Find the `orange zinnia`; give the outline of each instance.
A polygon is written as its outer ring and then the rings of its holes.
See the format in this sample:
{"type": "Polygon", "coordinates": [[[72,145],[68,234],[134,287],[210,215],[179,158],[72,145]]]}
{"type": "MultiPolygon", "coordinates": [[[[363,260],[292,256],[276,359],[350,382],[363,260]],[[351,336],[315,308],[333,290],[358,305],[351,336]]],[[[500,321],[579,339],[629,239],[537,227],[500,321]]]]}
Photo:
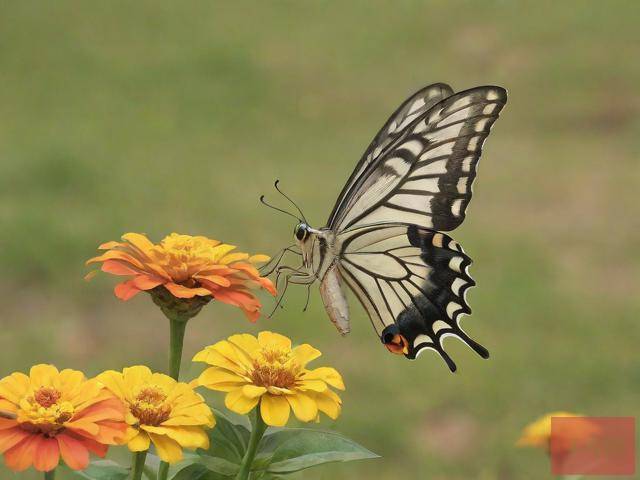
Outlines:
{"type": "Polygon", "coordinates": [[[95,379],[87,380],[81,372],[69,369],[58,371],[54,366],[41,364],[32,367],[29,376],[16,372],[0,380],[0,453],[4,455],[5,464],[13,471],[22,471],[33,465],[37,471],[49,471],[55,469],[61,457],[70,469],[81,470],[88,466],[90,452],[102,457],[106,454],[109,445],[122,442],[126,434],[125,409],[121,401],[95,379]]]}
{"type": "Polygon", "coordinates": [[[158,244],[152,243],[144,234],[128,233],[122,236],[123,242],[110,242],[100,245],[99,249],[107,251],[103,254],[89,260],[87,264],[102,262],[102,271],[116,275],[130,276],[130,279],[117,285],[114,290],[117,297],[123,300],[128,300],[140,292],[161,288],[177,299],[199,299],[203,300],[199,308],[211,298],[239,307],[251,321],[256,321],[260,314],[261,304],[251,290],[257,288],[262,288],[275,295],[275,287],[269,279],[261,277],[254,264],[267,261],[269,257],[262,255],[249,256],[245,253],[233,252],[237,247],[201,236],[192,236],[173,233],[165,238],[158,244]]]}

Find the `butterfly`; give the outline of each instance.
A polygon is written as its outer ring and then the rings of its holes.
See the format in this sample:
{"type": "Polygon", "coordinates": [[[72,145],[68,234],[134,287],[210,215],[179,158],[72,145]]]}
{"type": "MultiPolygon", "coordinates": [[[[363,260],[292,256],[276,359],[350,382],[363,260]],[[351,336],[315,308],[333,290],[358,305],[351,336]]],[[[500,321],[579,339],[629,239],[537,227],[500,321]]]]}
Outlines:
{"type": "Polygon", "coordinates": [[[327,314],[342,335],[350,331],[349,309],[345,293],[345,285],[353,292],[365,309],[380,340],[390,352],[414,359],[426,349],[435,350],[453,373],[457,366],[444,349],[442,341],[450,335],[461,340],[483,358],[489,358],[488,350],[469,337],[460,326],[461,315],[472,313],[466,298],[466,291],[476,284],[467,271],[472,261],[460,245],[446,233],[455,229],[464,221],[483,145],[507,100],[506,89],[496,86],[482,86],[455,93],[447,84],[437,83],[423,88],[408,98],[390,117],[368,147],[341,192],[325,227],[317,229],[310,226],[301,210],[276,184],[276,189],[296,207],[302,218],[285,211],[299,220],[294,230],[295,244],[283,250],[271,272],[277,271],[277,283],[284,277],[286,287],[290,284],[310,285],[320,281],[320,292],[327,314]],[[279,264],[286,252],[294,252],[301,256],[302,264],[296,268],[279,264]]]}

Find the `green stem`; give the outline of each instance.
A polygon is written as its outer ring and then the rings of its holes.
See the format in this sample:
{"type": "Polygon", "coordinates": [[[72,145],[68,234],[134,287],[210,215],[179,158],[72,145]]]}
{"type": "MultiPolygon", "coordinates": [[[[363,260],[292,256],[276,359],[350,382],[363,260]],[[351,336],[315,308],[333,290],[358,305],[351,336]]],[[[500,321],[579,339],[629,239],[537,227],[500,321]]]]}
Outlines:
{"type": "Polygon", "coordinates": [[[243,459],[241,468],[234,480],[247,480],[249,476],[254,459],[260,442],[267,428],[267,427],[262,418],[258,407],[256,407],[252,416],[252,422],[253,426],[247,450],[243,459]]]}
{"type": "Polygon", "coordinates": [[[169,375],[176,380],[178,380],[180,371],[184,339],[187,321],[178,318],[170,319],[170,341],[169,364],[169,375]]]}
{"type": "MultiPolygon", "coordinates": [[[[185,332],[188,319],[184,319],[177,315],[170,319],[170,340],[169,363],[169,375],[177,381],[179,378],[185,332]]],[[[161,462],[158,471],[157,480],[166,480],[167,478],[169,468],[169,464],[165,462],[161,462]]]]}
{"type": "Polygon", "coordinates": [[[166,480],[167,478],[169,468],[169,464],[166,462],[161,462],[159,467],[158,472],[157,480],[166,480]]]}
{"type": "Polygon", "coordinates": [[[134,452],[132,460],[132,473],[131,480],[141,480],[145,464],[147,454],[147,450],[139,452],[134,452]]]}
{"type": "Polygon", "coordinates": [[[45,472],[44,473],[44,479],[47,480],[55,480],[56,472],[56,470],[55,469],[45,472]]]}

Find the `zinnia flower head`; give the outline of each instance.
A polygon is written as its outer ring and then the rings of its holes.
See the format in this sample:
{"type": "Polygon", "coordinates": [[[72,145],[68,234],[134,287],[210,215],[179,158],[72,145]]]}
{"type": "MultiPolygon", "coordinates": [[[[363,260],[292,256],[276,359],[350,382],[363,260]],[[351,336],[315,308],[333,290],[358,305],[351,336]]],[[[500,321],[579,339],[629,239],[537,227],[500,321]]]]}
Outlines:
{"type": "Polygon", "coordinates": [[[248,414],[259,402],[262,419],[270,426],[285,426],[292,410],[297,419],[306,422],[317,420],[321,411],[334,420],[340,415],[342,400],[330,387],[344,390],[344,383],[339,373],[334,368],[322,367],[311,370],[306,368],[307,364],[320,356],[321,352],[306,343],[292,348],[290,338],[264,330],[256,337],[249,334],[234,335],[202,350],[192,359],[212,365],[199,376],[197,383],[209,389],[226,392],[225,405],[231,410],[240,414],[248,414]]]}
{"type": "Polygon", "coordinates": [[[142,291],[149,291],[166,314],[176,313],[176,309],[188,317],[195,316],[211,298],[239,307],[251,321],[256,321],[260,314],[261,304],[251,290],[261,287],[275,296],[275,288],[271,280],[261,277],[254,264],[269,261],[269,256],[248,254],[233,251],[237,247],[201,236],[192,236],[173,233],[157,244],[152,243],[144,234],[128,233],[122,236],[123,243],[112,241],[100,245],[98,249],[107,250],[103,255],[89,259],[87,264],[102,263],[102,271],[116,275],[133,277],[115,286],[114,292],[119,299],[128,300],[142,291]]]}
{"type": "Polygon", "coordinates": [[[209,448],[209,438],[204,428],[212,428],[215,424],[213,413],[204,400],[190,385],[177,381],[166,375],[159,373],[152,373],[146,366],[134,366],[120,371],[106,371],[97,377],[106,387],[124,402],[127,408],[126,421],[129,426],[126,441],[130,450],[135,452],[148,450],[152,442],[155,446],[159,457],[165,462],[172,463],[180,461],[183,457],[183,449],[209,448]]]}
{"type": "Polygon", "coordinates": [[[51,471],[57,466],[61,457],[70,469],[81,470],[88,466],[90,452],[102,457],[106,454],[109,445],[120,443],[124,438],[127,426],[124,420],[124,405],[96,379],[87,380],[81,372],[68,369],[60,371],[54,366],[41,364],[32,367],[29,376],[16,372],[0,380],[0,409],[3,413],[0,423],[0,453],[4,454],[5,465],[13,471],[22,471],[33,465],[37,471],[51,471]]]}
{"type": "Polygon", "coordinates": [[[526,426],[523,431],[521,436],[516,445],[522,447],[537,447],[549,451],[553,434],[556,451],[568,451],[573,447],[588,443],[599,430],[596,425],[587,418],[573,413],[560,411],[547,414],[526,426]],[[570,427],[566,427],[558,431],[552,431],[552,417],[574,417],[577,421],[571,422],[570,427]]]}

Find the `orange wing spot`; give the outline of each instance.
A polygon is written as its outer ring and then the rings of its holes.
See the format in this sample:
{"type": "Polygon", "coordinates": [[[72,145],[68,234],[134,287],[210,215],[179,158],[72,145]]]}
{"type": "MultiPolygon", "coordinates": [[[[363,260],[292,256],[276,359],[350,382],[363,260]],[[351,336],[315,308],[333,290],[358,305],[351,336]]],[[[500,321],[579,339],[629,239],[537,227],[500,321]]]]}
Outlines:
{"type": "Polygon", "coordinates": [[[409,350],[409,345],[407,339],[403,336],[399,334],[395,334],[389,343],[385,343],[385,347],[392,353],[397,354],[408,354],[409,350]]]}

